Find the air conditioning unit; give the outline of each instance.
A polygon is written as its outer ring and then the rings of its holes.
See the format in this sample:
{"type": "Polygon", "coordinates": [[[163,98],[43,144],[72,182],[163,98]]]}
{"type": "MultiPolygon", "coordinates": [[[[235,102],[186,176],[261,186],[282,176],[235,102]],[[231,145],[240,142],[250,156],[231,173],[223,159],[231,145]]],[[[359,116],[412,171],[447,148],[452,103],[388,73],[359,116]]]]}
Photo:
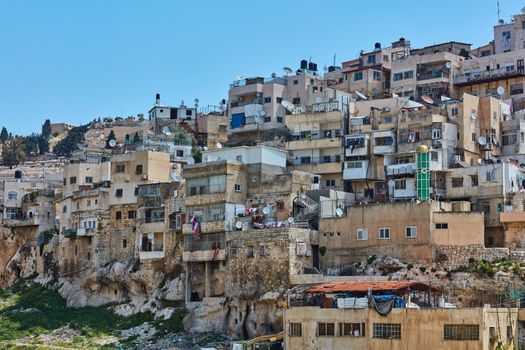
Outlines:
{"type": "Polygon", "coordinates": [[[141,178],[143,179],[141,180],[147,180],[148,178],[147,174],[143,174],[141,178]]]}
{"type": "Polygon", "coordinates": [[[390,112],[390,108],[388,107],[383,107],[382,110],[383,114],[384,113],[390,112]]]}

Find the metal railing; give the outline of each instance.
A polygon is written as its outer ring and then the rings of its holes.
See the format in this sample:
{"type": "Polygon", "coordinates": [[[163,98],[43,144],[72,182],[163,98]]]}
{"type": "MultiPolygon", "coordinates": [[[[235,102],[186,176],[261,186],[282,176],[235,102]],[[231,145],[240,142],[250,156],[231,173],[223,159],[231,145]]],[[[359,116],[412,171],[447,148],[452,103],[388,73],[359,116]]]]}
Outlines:
{"type": "Polygon", "coordinates": [[[334,163],[338,163],[341,161],[341,157],[342,156],[339,155],[335,156],[313,157],[301,158],[297,158],[290,161],[291,165],[297,166],[300,165],[319,164],[334,163]]]}
{"type": "Polygon", "coordinates": [[[492,69],[492,70],[473,73],[467,74],[463,74],[459,75],[454,78],[454,84],[462,84],[472,82],[477,82],[487,80],[497,79],[515,75],[525,75],[525,73],[523,70],[513,69],[499,68],[501,69],[492,69]]]}
{"type": "Polygon", "coordinates": [[[231,108],[241,107],[252,104],[262,105],[264,104],[263,99],[264,98],[255,98],[255,99],[244,101],[234,101],[230,103],[231,108]]]}
{"type": "Polygon", "coordinates": [[[266,78],[258,77],[256,78],[249,78],[245,79],[237,80],[230,84],[230,88],[258,84],[269,84],[273,83],[283,85],[287,85],[287,79],[282,77],[272,77],[266,78]]]}
{"type": "Polygon", "coordinates": [[[226,238],[225,234],[217,234],[200,235],[198,239],[194,239],[193,235],[184,235],[184,251],[199,251],[214,250],[218,248],[225,249],[226,245],[226,238]]]}
{"type": "Polygon", "coordinates": [[[419,74],[418,72],[417,79],[418,81],[425,80],[440,78],[447,78],[447,80],[450,76],[451,75],[447,72],[439,71],[435,72],[434,72],[423,74],[419,74]]]}

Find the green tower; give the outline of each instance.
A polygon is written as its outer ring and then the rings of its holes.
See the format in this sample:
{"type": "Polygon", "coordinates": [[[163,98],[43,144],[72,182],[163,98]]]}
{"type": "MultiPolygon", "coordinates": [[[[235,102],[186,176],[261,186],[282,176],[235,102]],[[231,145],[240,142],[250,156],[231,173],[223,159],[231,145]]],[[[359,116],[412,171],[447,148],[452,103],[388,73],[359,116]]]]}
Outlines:
{"type": "Polygon", "coordinates": [[[417,150],[416,163],[417,161],[417,179],[416,183],[417,193],[417,199],[423,201],[429,199],[430,195],[430,183],[429,154],[429,150],[427,146],[421,145],[417,150]]]}

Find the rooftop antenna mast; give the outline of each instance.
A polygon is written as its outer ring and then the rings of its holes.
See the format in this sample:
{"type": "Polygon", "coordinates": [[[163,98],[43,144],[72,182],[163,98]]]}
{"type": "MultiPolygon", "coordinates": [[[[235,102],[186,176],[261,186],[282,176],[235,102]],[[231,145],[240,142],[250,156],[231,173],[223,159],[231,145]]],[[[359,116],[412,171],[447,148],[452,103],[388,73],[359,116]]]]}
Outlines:
{"type": "Polygon", "coordinates": [[[500,23],[500,9],[499,0],[497,2],[497,9],[498,23],[500,23]]]}
{"type": "Polygon", "coordinates": [[[333,65],[335,68],[336,64],[336,53],[334,53],[333,60],[333,65]]]}

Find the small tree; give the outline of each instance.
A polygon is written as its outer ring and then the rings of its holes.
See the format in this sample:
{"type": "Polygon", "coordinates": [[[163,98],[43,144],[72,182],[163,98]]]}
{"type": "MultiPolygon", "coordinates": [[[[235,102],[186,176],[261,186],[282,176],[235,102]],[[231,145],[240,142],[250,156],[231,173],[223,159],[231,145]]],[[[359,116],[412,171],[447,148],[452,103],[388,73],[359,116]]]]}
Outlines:
{"type": "Polygon", "coordinates": [[[25,154],[24,145],[20,137],[14,137],[5,142],[5,146],[3,150],[2,159],[2,165],[6,166],[11,167],[15,166],[21,163],[25,160],[25,154]]]}
{"type": "Polygon", "coordinates": [[[43,125],[42,126],[42,130],[41,134],[43,137],[47,139],[51,134],[51,124],[50,119],[46,119],[43,125]]]}
{"type": "Polygon", "coordinates": [[[2,129],[0,133],[0,142],[2,142],[2,143],[7,141],[9,137],[9,135],[7,129],[4,127],[2,127],[2,129]]]}

